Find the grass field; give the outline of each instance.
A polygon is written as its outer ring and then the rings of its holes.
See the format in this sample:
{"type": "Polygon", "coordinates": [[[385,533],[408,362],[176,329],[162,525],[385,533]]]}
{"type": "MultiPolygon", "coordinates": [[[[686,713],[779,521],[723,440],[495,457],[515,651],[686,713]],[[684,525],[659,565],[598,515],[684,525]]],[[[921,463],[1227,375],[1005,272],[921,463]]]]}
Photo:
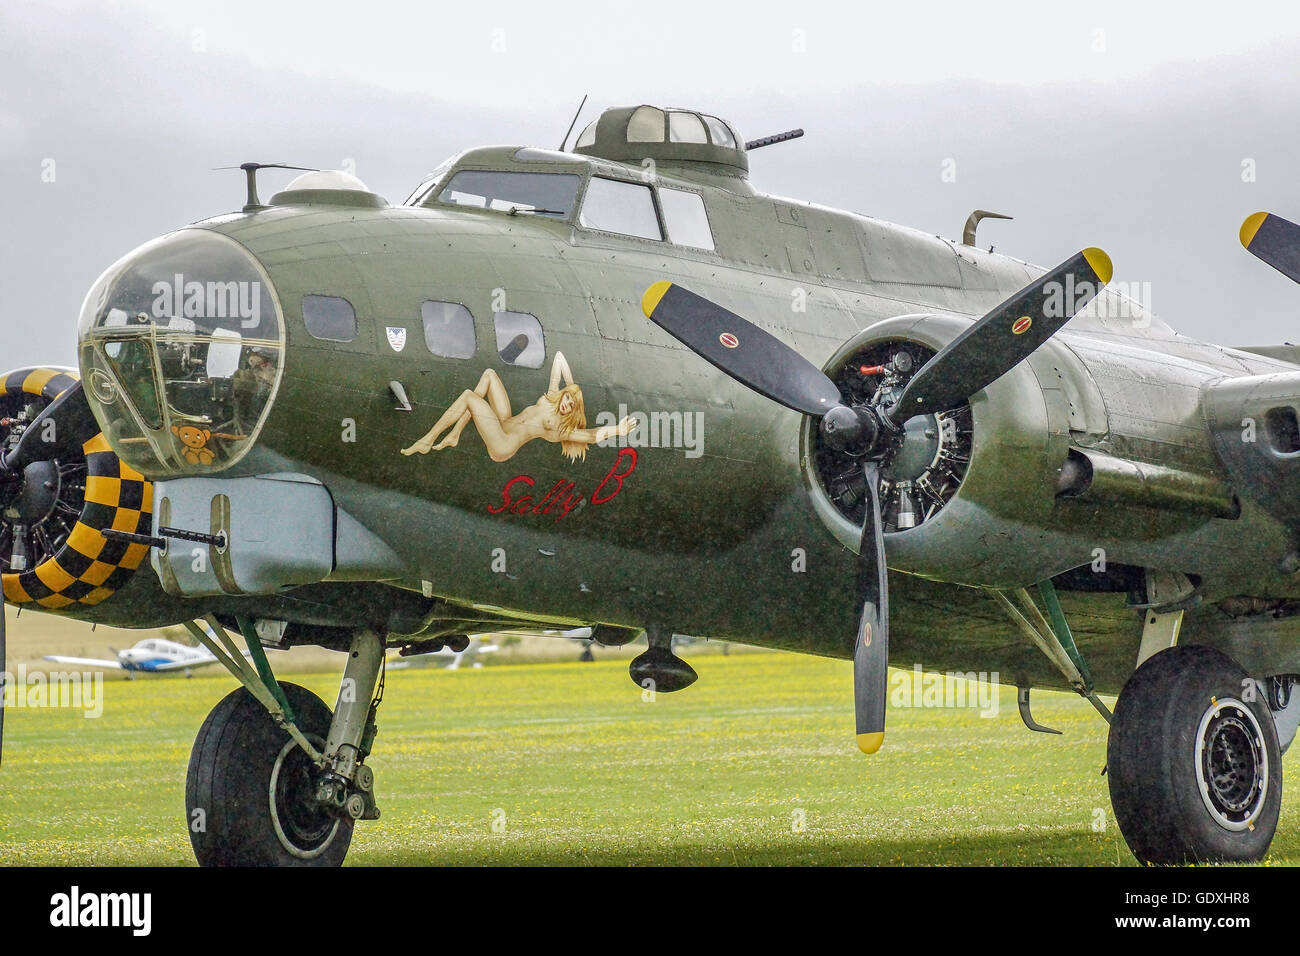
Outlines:
{"type": "MultiPolygon", "coordinates": [[[[390,673],[373,765],[383,819],[358,826],[348,863],[379,865],[478,864],[1134,864],[1110,815],[1104,776],[1104,727],[1086,702],[1060,694],[1036,694],[1035,716],[1065,736],[1032,735],[1019,724],[1013,691],[1003,690],[998,716],[982,719],[974,709],[894,708],[884,751],[870,759],[857,753],[852,736],[850,664],[766,652],[701,658],[697,686],[644,703],[620,661],[504,666],[462,671],[416,670],[390,673]],[[491,825],[504,816],[504,833],[491,825]]],[[[90,720],[69,709],[19,709],[8,712],[0,797],[0,862],[7,864],[193,864],[184,824],[184,774],[193,737],[208,709],[234,686],[230,677],[216,674],[192,679],[106,680],[104,716],[90,720]]],[[[1299,799],[1292,787],[1270,863],[1300,861],[1295,822],[1299,799]]],[[[310,673],[295,678],[332,703],[337,677],[310,673]]]]}

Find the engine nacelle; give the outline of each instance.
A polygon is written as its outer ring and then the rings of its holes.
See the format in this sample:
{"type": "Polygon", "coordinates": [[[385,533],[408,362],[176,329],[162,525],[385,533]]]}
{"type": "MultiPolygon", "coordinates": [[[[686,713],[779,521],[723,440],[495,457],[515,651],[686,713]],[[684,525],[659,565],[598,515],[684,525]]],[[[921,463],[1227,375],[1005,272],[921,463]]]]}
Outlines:
{"type": "MultiPolygon", "coordinates": [[[[968,407],[911,420],[902,449],[882,465],[882,500],[890,567],[936,580],[990,587],[1023,587],[1090,561],[1090,553],[1076,537],[1060,531],[1055,515],[1060,472],[1069,455],[1071,434],[1069,387],[1095,390],[1095,384],[1067,347],[1050,340],[1038,352],[973,397],[968,407]],[[908,520],[904,492],[911,497],[913,519],[908,520]],[[1055,371],[1057,380],[1039,381],[1049,370],[1055,371]]],[[[885,352],[902,347],[912,352],[918,366],[970,325],[952,316],[912,315],[885,320],[858,334],[836,353],[823,369],[846,391],[858,366],[875,364],[885,352]]],[[[815,424],[808,420],[801,436],[801,461],[816,512],[841,542],[856,551],[861,533],[861,515],[843,486],[845,473],[860,472],[854,462],[828,459],[815,424]]]]}
{"type": "MultiPolygon", "coordinates": [[[[5,504],[0,520],[0,573],[6,602],[68,613],[103,602],[133,575],[148,553],[146,545],[107,540],[100,531],[110,529],[149,535],[152,515],[152,484],[118,459],[102,433],[96,430],[68,453],[26,466],[20,490],[5,504]]],[[[47,367],[19,369],[6,375],[0,397],[0,454],[9,452],[39,413],[78,378],[74,370],[47,367]]]]}

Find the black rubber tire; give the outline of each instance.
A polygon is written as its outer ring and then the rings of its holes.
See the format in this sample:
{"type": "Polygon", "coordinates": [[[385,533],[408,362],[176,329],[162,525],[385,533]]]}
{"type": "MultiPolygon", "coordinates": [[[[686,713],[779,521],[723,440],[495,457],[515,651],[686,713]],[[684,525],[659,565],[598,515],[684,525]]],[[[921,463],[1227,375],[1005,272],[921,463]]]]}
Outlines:
{"type": "MultiPolygon", "coordinates": [[[[1234,661],[1212,648],[1192,645],[1169,648],[1152,656],[1128,679],[1117,701],[1108,739],[1108,784],[1116,820],[1127,844],[1141,863],[1182,864],[1205,862],[1253,862],[1264,858],[1276,830],[1282,794],[1281,755],[1273,720],[1263,694],[1248,702],[1242,688],[1248,676],[1234,661]],[[1212,701],[1238,701],[1254,715],[1259,731],[1258,738],[1267,769],[1261,803],[1249,802],[1259,810],[1252,829],[1233,830],[1220,823],[1208,807],[1197,779],[1198,735],[1212,701]]],[[[1262,774],[1248,775],[1257,781],[1262,774]]]]}
{"type": "MultiPolygon", "coordinates": [[[[201,726],[190,758],[186,787],[187,827],[199,866],[289,866],[334,867],[342,864],[353,834],[353,821],[331,816],[316,808],[308,796],[315,788],[309,780],[310,762],[300,747],[284,751],[291,737],[274,723],[263,706],[242,687],[220,701],[201,726]],[[291,811],[281,802],[281,818],[300,821],[302,825],[284,824],[280,831],[295,834],[299,853],[292,852],[277,833],[271,798],[271,783],[276,764],[283,752],[289,772],[275,777],[284,787],[288,781],[298,783],[291,811]]],[[[329,730],[331,711],[319,697],[296,684],[280,683],[304,734],[320,747],[329,730]]]]}

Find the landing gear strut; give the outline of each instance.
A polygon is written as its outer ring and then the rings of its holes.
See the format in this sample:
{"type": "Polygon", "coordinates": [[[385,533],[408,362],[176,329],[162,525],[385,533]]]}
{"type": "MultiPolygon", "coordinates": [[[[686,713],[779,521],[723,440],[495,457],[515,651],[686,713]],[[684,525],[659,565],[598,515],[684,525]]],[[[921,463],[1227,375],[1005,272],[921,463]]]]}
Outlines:
{"type": "Polygon", "coordinates": [[[1212,648],[1192,645],[1164,649],[1142,664],[1127,682],[1118,699],[1108,740],[1108,783],[1118,826],[1134,854],[1145,863],[1176,864],[1214,861],[1255,862],[1265,855],[1276,830],[1282,793],[1281,755],[1274,720],[1264,693],[1232,660],[1212,648]]]}
{"type": "Polygon", "coordinates": [[[356,819],[378,819],[372,770],[363,763],[374,741],[376,710],[382,698],[383,641],[374,631],[362,630],[354,634],[334,713],[315,695],[301,687],[275,681],[252,626],[243,628],[256,671],[238,654],[229,654],[234,645],[214,617],[207,620],[216,637],[197,625],[190,629],[244,685],[219,703],[202,725],[192,753],[187,778],[186,805],[192,845],[200,865],[340,866],[349,846],[356,819]]]}

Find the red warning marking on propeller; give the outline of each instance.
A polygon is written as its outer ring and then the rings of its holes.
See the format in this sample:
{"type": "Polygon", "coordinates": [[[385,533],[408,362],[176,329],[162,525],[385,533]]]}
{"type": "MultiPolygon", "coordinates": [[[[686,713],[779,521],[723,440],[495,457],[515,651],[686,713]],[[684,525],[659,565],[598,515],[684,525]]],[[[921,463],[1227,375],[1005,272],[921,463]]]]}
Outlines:
{"type": "Polygon", "coordinates": [[[1021,316],[1012,326],[1012,332],[1017,335],[1022,334],[1030,328],[1032,324],[1032,319],[1028,316],[1021,316]]]}
{"type": "Polygon", "coordinates": [[[864,622],[862,640],[864,646],[870,646],[872,642],[872,625],[868,622],[864,622]]]}
{"type": "Polygon", "coordinates": [[[719,335],[719,340],[724,347],[731,349],[738,347],[739,341],[736,336],[729,332],[724,332],[719,335]]]}

